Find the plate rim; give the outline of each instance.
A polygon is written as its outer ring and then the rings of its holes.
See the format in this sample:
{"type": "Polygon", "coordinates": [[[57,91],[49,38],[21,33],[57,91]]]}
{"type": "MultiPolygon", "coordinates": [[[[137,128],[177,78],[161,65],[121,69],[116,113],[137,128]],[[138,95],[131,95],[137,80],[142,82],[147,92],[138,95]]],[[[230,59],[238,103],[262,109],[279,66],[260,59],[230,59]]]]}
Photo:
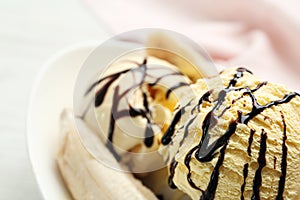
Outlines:
{"type": "Polygon", "coordinates": [[[81,49],[88,48],[91,50],[97,47],[101,43],[98,41],[91,40],[93,41],[88,41],[76,43],[77,44],[70,45],[58,51],[51,56],[42,64],[41,68],[36,76],[36,77],[32,84],[29,96],[29,103],[27,104],[27,108],[25,117],[26,128],[25,126],[26,134],[25,132],[26,151],[30,163],[30,167],[37,185],[40,194],[43,199],[48,199],[45,192],[44,188],[42,186],[39,176],[37,172],[37,168],[33,161],[35,159],[33,153],[34,149],[32,147],[33,127],[31,126],[33,122],[32,121],[31,117],[35,107],[34,102],[35,97],[36,97],[39,90],[39,85],[42,81],[44,77],[46,77],[53,64],[57,61],[68,55],[72,54],[81,49]]]}

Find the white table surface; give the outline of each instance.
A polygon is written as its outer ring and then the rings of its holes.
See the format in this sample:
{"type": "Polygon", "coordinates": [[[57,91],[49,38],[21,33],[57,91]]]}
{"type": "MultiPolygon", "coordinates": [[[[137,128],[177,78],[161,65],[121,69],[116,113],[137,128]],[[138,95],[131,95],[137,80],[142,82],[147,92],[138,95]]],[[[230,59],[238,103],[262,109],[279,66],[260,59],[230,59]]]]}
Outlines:
{"type": "Polygon", "coordinates": [[[61,49],[76,43],[85,41],[94,40],[102,41],[109,36],[102,27],[101,23],[94,19],[81,0],[29,0],[25,1],[15,0],[0,0],[0,89],[1,93],[0,106],[0,200],[29,199],[27,200],[42,199],[30,165],[27,148],[26,139],[26,112],[28,107],[31,88],[36,77],[44,62],[52,55],[61,49]]]}

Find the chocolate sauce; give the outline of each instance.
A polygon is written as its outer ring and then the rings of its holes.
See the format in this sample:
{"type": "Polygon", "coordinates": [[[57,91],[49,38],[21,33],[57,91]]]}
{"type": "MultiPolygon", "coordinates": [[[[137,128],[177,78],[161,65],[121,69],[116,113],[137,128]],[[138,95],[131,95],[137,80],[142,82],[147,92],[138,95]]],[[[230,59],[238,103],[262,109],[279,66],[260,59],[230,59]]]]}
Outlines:
{"type": "Polygon", "coordinates": [[[226,144],[226,143],[235,132],[237,127],[237,121],[234,121],[230,123],[225,133],[218,139],[212,143],[213,144],[208,145],[209,138],[210,137],[208,131],[207,132],[208,129],[203,128],[204,131],[207,131],[205,132],[203,132],[203,136],[201,137],[207,137],[208,139],[206,140],[202,140],[205,141],[199,144],[199,148],[203,147],[202,148],[204,152],[201,152],[198,148],[198,150],[195,155],[196,155],[197,160],[201,162],[207,162],[211,161],[214,157],[215,153],[215,151],[221,147],[226,144]]]}
{"type": "Polygon", "coordinates": [[[273,169],[276,170],[277,158],[278,157],[274,156],[273,161],[274,161],[273,165],[273,169]]]}
{"type": "Polygon", "coordinates": [[[244,193],[246,184],[246,180],[248,175],[248,169],[249,165],[247,162],[244,166],[243,171],[243,183],[241,187],[241,198],[239,199],[244,200],[244,193]]]}
{"type": "MultiPolygon", "coordinates": [[[[201,162],[207,162],[212,160],[212,152],[213,154],[212,148],[214,149],[213,145],[210,145],[208,146],[210,138],[209,131],[211,129],[216,125],[217,125],[218,120],[216,115],[215,117],[214,111],[219,109],[219,108],[225,100],[226,92],[226,90],[221,90],[218,96],[218,99],[215,106],[213,108],[206,116],[203,122],[202,127],[202,136],[198,147],[199,147],[196,153],[196,158],[201,162]],[[210,156],[205,156],[208,155],[210,156]]],[[[217,142],[219,145],[218,141],[216,141],[212,144],[214,144],[217,142]]],[[[223,141],[223,145],[224,143],[226,141],[223,141]]],[[[218,148],[222,146],[221,144],[218,148]]]]}
{"type": "Polygon", "coordinates": [[[120,75],[115,75],[117,76],[113,76],[100,90],[96,93],[95,102],[95,107],[99,107],[103,102],[108,90],[112,84],[119,76],[120,75]]]}
{"type": "Polygon", "coordinates": [[[108,133],[108,139],[106,143],[106,147],[110,150],[118,162],[119,160],[120,162],[120,157],[115,150],[113,146],[113,135],[115,127],[115,120],[114,113],[118,112],[117,111],[118,95],[119,91],[119,87],[118,85],[115,89],[113,97],[114,103],[115,101],[117,102],[112,105],[112,110],[111,112],[109,128],[108,133]]]}
{"type": "Polygon", "coordinates": [[[168,145],[172,140],[172,136],[173,136],[175,131],[175,127],[180,120],[182,115],[185,110],[184,106],[183,108],[182,108],[175,113],[177,114],[175,114],[171,123],[167,130],[163,136],[161,140],[161,143],[164,145],[168,145]]]}
{"type": "MultiPolygon", "coordinates": [[[[130,117],[134,117],[141,116],[145,118],[146,118],[146,114],[145,111],[139,108],[136,108],[132,107],[129,103],[129,109],[127,115],[129,114],[130,117]]],[[[126,109],[125,111],[127,111],[126,109]]]]}
{"type": "Polygon", "coordinates": [[[251,146],[253,141],[253,137],[256,131],[253,129],[252,130],[251,128],[249,137],[248,142],[248,146],[247,150],[248,156],[252,157],[251,152],[251,146]]]}
{"type": "Polygon", "coordinates": [[[168,91],[166,93],[166,98],[168,99],[171,93],[175,90],[184,86],[188,86],[191,85],[186,82],[180,82],[178,83],[174,86],[168,89],[168,91]]]}
{"type": "Polygon", "coordinates": [[[265,121],[269,118],[267,116],[264,116],[264,121],[265,121]]]}
{"type": "Polygon", "coordinates": [[[143,105],[146,113],[149,113],[151,116],[151,113],[149,109],[149,106],[146,93],[144,91],[143,93],[143,105]]]}
{"type": "Polygon", "coordinates": [[[156,86],[162,79],[167,77],[170,76],[175,76],[180,75],[178,76],[183,75],[182,73],[178,72],[172,72],[174,73],[170,73],[162,76],[156,79],[155,82],[151,83],[149,83],[149,86],[152,87],[156,86]]]}
{"type": "MultiPolygon", "coordinates": [[[[217,123],[217,118],[214,114],[214,111],[219,109],[225,100],[226,94],[231,91],[231,88],[235,86],[237,82],[237,80],[243,76],[243,72],[247,70],[243,68],[239,68],[238,72],[230,82],[229,86],[224,90],[220,91],[216,104],[210,112],[208,113],[203,122],[202,129],[202,136],[199,145],[195,147],[186,155],[185,164],[189,171],[187,177],[189,184],[195,189],[195,185],[191,179],[191,174],[189,164],[192,154],[196,151],[195,155],[196,159],[202,162],[206,162],[210,161],[214,158],[215,152],[218,148],[222,147],[220,152],[220,156],[212,174],[209,184],[206,190],[200,199],[213,199],[215,194],[216,189],[218,184],[219,173],[219,169],[223,162],[225,155],[225,151],[229,140],[232,134],[234,134],[237,126],[237,121],[234,121],[229,124],[228,128],[224,134],[210,145],[208,145],[210,137],[209,130],[214,127],[217,123]]],[[[208,98],[211,93],[210,91],[209,93],[205,93],[204,97],[208,98]]],[[[199,103],[201,104],[204,98],[200,98],[199,103]]]]}
{"type": "MultiPolygon", "coordinates": [[[[213,158],[217,149],[225,145],[225,142],[229,140],[231,136],[235,132],[237,124],[236,122],[230,123],[229,127],[225,133],[218,139],[209,146],[208,145],[210,136],[208,133],[211,125],[212,113],[215,109],[218,109],[223,102],[227,93],[233,90],[230,89],[236,85],[238,79],[242,77],[243,69],[238,69],[237,73],[231,81],[227,89],[221,91],[217,102],[215,107],[207,115],[203,123],[202,130],[203,135],[199,144],[198,152],[197,150],[195,156],[200,162],[204,162],[211,161],[213,158]],[[204,150],[201,156],[201,148],[204,150]]],[[[263,86],[267,84],[267,81],[259,84],[256,88],[251,90],[248,87],[244,88],[248,91],[243,94],[246,95],[250,95],[253,103],[253,108],[251,112],[245,115],[243,115],[240,111],[239,115],[239,119],[236,120],[240,123],[247,124],[250,120],[259,114],[266,109],[280,104],[287,103],[296,96],[299,94],[293,93],[286,95],[283,99],[275,101],[263,106],[258,104],[253,94],[256,91],[263,86]]],[[[257,177],[254,185],[255,190],[259,184],[259,173],[255,176],[257,177]]],[[[214,183],[210,182],[210,186],[211,185],[217,184],[217,178],[213,179],[214,183]]],[[[262,163],[262,158],[258,160],[262,163]]],[[[257,193],[253,196],[256,197],[257,193]]],[[[264,144],[262,143],[262,149],[264,144]]],[[[250,153],[251,156],[251,150],[250,153]]],[[[250,139],[251,141],[251,136],[250,139]]],[[[260,172],[262,171],[257,171],[260,172]]]]}
{"type": "Polygon", "coordinates": [[[262,87],[268,84],[268,82],[266,81],[264,82],[263,82],[257,85],[257,87],[251,90],[252,93],[256,92],[258,90],[262,87]]]}
{"type": "Polygon", "coordinates": [[[188,136],[189,132],[189,128],[192,124],[196,118],[196,116],[195,116],[191,118],[187,123],[184,130],[184,134],[183,138],[180,143],[179,147],[181,147],[184,142],[185,138],[188,136]]]}
{"type": "Polygon", "coordinates": [[[147,120],[147,122],[145,131],[144,144],[145,144],[147,148],[148,146],[149,148],[153,145],[154,141],[154,132],[151,125],[152,125],[151,118],[152,118],[148,103],[147,96],[145,92],[143,92],[143,104],[145,115],[144,119],[145,117],[147,120]],[[147,115],[148,113],[149,117],[147,115]]]}
{"type": "MultiPolygon", "coordinates": [[[[218,185],[219,175],[219,170],[222,165],[225,158],[225,152],[231,136],[235,133],[238,123],[245,124],[261,113],[266,109],[271,107],[290,102],[295,97],[300,95],[297,93],[291,93],[286,95],[281,99],[269,103],[265,105],[260,105],[257,101],[253,93],[268,83],[263,81],[252,90],[248,87],[242,88],[234,88],[241,77],[242,79],[244,71],[253,74],[245,68],[238,68],[232,80],[229,81],[228,87],[220,92],[218,98],[214,107],[207,115],[203,122],[202,131],[202,136],[198,146],[196,146],[187,153],[184,163],[188,170],[187,179],[191,187],[202,192],[201,200],[210,200],[214,199],[215,193],[218,185]],[[238,118],[230,123],[225,133],[219,138],[209,145],[210,136],[209,132],[217,123],[217,116],[213,113],[219,109],[225,100],[227,93],[240,90],[246,90],[241,98],[246,95],[249,95],[252,101],[253,108],[249,113],[245,114],[239,111],[238,118]],[[220,148],[218,160],[211,175],[207,188],[204,192],[192,181],[191,176],[190,161],[194,153],[197,160],[201,162],[207,162],[212,160],[217,155],[216,151],[220,148]]],[[[259,192],[262,182],[262,170],[266,164],[266,159],[265,157],[267,145],[267,133],[262,129],[259,154],[257,161],[259,166],[256,171],[253,183],[253,191],[252,200],[260,200],[259,192]]],[[[138,109],[130,107],[128,112],[131,117],[141,116],[147,119],[147,126],[145,132],[145,143],[147,147],[152,147],[154,136],[150,121],[151,114],[149,111],[147,97],[143,92],[143,103],[144,109],[138,109]]],[[[107,146],[119,161],[120,158],[112,146],[113,138],[113,134],[115,126],[115,120],[113,115],[122,117],[126,115],[127,110],[117,112],[117,106],[119,98],[124,96],[118,96],[119,88],[117,85],[114,93],[112,111],[110,122],[107,146]]],[[[108,80],[96,94],[95,103],[96,107],[100,106],[103,102],[109,88],[116,79],[121,75],[137,68],[122,71],[104,78],[92,85],[87,92],[88,93],[94,88],[105,80],[108,80]]],[[[282,149],[281,170],[277,200],[283,199],[283,194],[284,190],[287,164],[286,125],[283,114],[282,119],[284,125],[282,149]]],[[[170,143],[175,130],[175,127],[180,120],[185,111],[185,105],[177,112],[162,139],[162,144],[166,145],[170,143]]],[[[173,179],[178,162],[174,161],[171,165],[170,170],[169,184],[171,188],[177,188],[173,181],[173,179]]],[[[241,188],[241,199],[244,199],[243,195],[248,174],[249,163],[246,163],[243,170],[244,182],[241,188]]],[[[208,91],[200,98],[197,107],[200,113],[200,106],[205,101],[209,101],[211,91],[208,91]]],[[[188,85],[187,83],[181,82],[167,90],[166,97],[167,99],[171,92],[176,89],[188,85]]],[[[251,129],[249,138],[247,151],[249,156],[251,156],[251,146],[255,130],[251,129]]],[[[147,59],[138,67],[142,68],[143,77],[142,84],[146,76],[147,66],[147,59]]],[[[168,75],[157,78],[155,82],[148,85],[153,87],[163,78],[168,75]]],[[[188,127],[186,127],[184,134],[184,138],[188,136],[188,127]]],[[[218,117],[220,117],[229,109],[227,106],[218,117]]],[[[170,73],[170,75],[178,75],[177,71],[176,73],[170,73]]],[[[188,126],[193,123],[194,117],[190,122],[188,126]]]]}
{"type": "Polygon", "coordinates": [[[225,156],[225,152],[229,141],[229,137],[225,142],[225,143],[222,148],[221,148],[219,157],[217,162],[215,166],[211,175],[211,177],[208,185],[206,190],[204,192],[200,199],[203,200],[212,200],[214,199],[216,190],[218,185],[219,175],[219,170],[223,163],[225,156]]]}
{"type": "MultiPolygon", "coordinates": [[[[113,146],[113,137],[115,126],[115,117],[118,116],[123,116],[124,112],[120,115],[117,110],[117,108],[120,98],[121,98],[119,94],[119,86],[116,86],[113,96],[113,102],[111,111],[109,127],[108,134],[108,139],[106,143],[107,148],[110,150],[118,162],[120,159],[120,157],[115,150],[113,146]]],[[[108,76],[101,79],[95,83],[87,90],[86,95],[94,88],[105,80],[109,80],[96,92],[95,101],[95,107],[97,107],[101,106],[108,91],[111,85],[123,74],[128,72],[132,70],[133,69],[127,69],[114,74],[108,76]]],[[[130,107],[129,112],[130,115],[136,115],[134,116],[140,115],[144,113],[139,110],[136,110],[130,107]]],[[[143,63],[140,67],[146,68],[146,66],[147,60],[145,59],[143,63]]],[[[152,141],[147,141],[146,146],[149,146],[150,142],[152,141]]],[[[148,134],[149,131],[146,127],[146,133],[148,134]]]]}
{"type": "MultiPolygon", "coordinates": [[[[297,93],[291,93],[286,95],[281,99],[271,102],[265,105],[260,105],[255,98],[253,93],[255,92],[263,86],[267,84],[267,82],[263,82],[257,85],[257,87],[251,90],[249,87],[241,88],[234,88],[241,77],[243,77],[243,72],[251,72],[243,68],[239,68],[233,78],[229,83],[228,87],[220,92],[216,104],[210,112],[208,113],[203,122],[202,129],[202,136],[199,144],[187,153],[185,160],[185,164],[189,172],[187,176],[188,181],[192,188],[198,189],[191,179],[190,165],[189,164],[194,151],[198,161],[203,162],[207,162],[212,160],[216,154],[216,151],[221,148],[219,157],[212,173],[210,181],[207,188],[200,199],[207,200],[213,199],[217,188],[219,176],[219,170],[224,160],[225,155],[225,151],[231,136],[235,133],[238,123],[245,124],[268,108],[290,102],[295,97],[300,95],[297,93]],[[230,123],[225,133],[218,139],[208,146],[210,138],[209,131],[217,123],[217,119],[213,112],[219,109],[225,100],[227,93],[234,91],[239,91],[241,90],[246,90],[241,98],[246,95],[249,95],[252,101],[253,108],[250,113],[244,114],[240,111],[238,113],[238,118],[230,123]]],[[[255,174],[253,182],[253,193],[252,200],[260,200],[259,191],[262,181],[261,173],[263,168],[266,164],[266,160],[265,156],[267,145],[266,141],[267,139],[267,135],[263,129],[261,135],[259,156],[257,160],[259,166],[255,174]]],[[[283,153],[282,164],[282,175],[279,183],[279,187],[284,188],[284,184],[286,169],[286,163],[283,161],[286,160],[286,154],[283,153]]],[[[243,172],[244,176],[244,183],[241,188],[242,192],[241,200],[243,197],[243,192],[245,188],[246,179],[247,177],[249,164],[245,164],[243,172]]],[[[251,146],[255,130],[251,129],[248,143],[249,145],[247,151],[249,156],[251,156],[251,146]]],[[[283,189],[278,192],[279,200],[282,195],[283,189]]],[[[287,152],[284,141],[283,148],[283,152],[287,152]]],[[[204,102],[200,98],[198,107],[204,102]]],[[[179,120],[172,125],[173,128],[179,120]]],[[[208,99],[210,93],[206,93],[208,99]]]]}
{"type": "Polygon", "coordinates": [[[281,200],[283,199],[283,195],[285,184],[286,175],[287,161],[287,153],[288,149],[286,145],[287,136],[286,131],[287,128],[284,116],[282,112],[281,114],[283,125],[283,135],[282,150],[281,167],[281,174],[278,186],[278,193],[276,199],[277,200],[281,200]]]}
{"type": "Polygon", "coordinates": [[[192,115],[197,107],[198,112],[200,112],[200,107],[203,103],[203,102],[207,101],[205,102],[210,102],[209,98],[212,93],[212,90],[208,91],[202,95],[202,96],[199,100],[197,105],[191,110],[191,113],[192,115]]]}
{"type": "MultiPolygon", "coordinates": [[[[170,187],[174,189],[176,189],[177,188],[175,185],[175,188],[174,187],[175,184],[173,183],[173,179],[175,171],[175,167],[176,168],[178,163],[173,160],[173,161],[170,168],[169,185],[170,187]]],[[[183,139],[181,141],[179,146],[181,146],[183,143],[188,133],[188,129],[191,124],[192,124],[196,117],[196,116],[194,117],[190,120],[185,128],[184,135],[183,139]]],[[[196,187],[195,184],[188,182],[190,183],[192,187],[196,187]]],[[[191,181],[190,175],[188,175],[188,181],[191,181]]],[[[180,149],[178,149],[177,154],[179,150],[180,149]]],[[[190,171],[189,172],[190,174],[190,171]]]]}
{"type": "Polygon", "coordinates": [[[232,107],[231,106],[227,106],[221,113],[218,117],[219,118],[221,118],[226,112],[228,110],[232,107]]]}
{"type": "Polygon", "coordinates": [[[117,113],[117,105],[119,100],[118,97],[119,90],[119,86],[118,85],[115,89],[113,96],[113,101],[116,102],[112,105],[110,123],[108,134],[108,141],[112,143],[113,143],[113,135],[115,127],[115,120],[114,113],[117,113]]]}
{"type": "Polygon", "coordinates": [[[235,87],[237,83],[238,79],[242,78],[245,71],[246,71],[250,72],[245,68],[238,68],[237,71],[237,73],[235,74],[233,79],[231,79],[228,85],[227,89],[232,88],[230,87],[235,87]]]}
{"type": "Polygon", "coordinates": [[[177,187],[173,181],[174,176],[175,174],[175,170],[178,164],[178,162],[174,160],[173,161],[170,166],[170,175],[168,179],[168,183],[169,187],[173,189],[177,189],[177,187]]]}
{"type": "Polygon", "coordinates": [[[184,163],[188,170],[187,179],[188,182],[191,187],[197,190],[203,191],[198,187],[197,187],[191,178],[191,173],[190,162],[193,154],[198,148],[198,146],[196,146],[190,150],[187,154],[185,158],[184,163]]]}
{"type": "Polygon", "coordinates": [[[248,72],[249,74],[253,74],[253,72],[246,68],[242,67],[238,68],[241,70],[244,70],[244,72],[248,72]]]}
{"type": "Polygon", "coordinates": [[[168,145],[172,141],[172,137],[174,134],[176,125],[177,125],[180,120],[182,115],[186,112],[186,107],[190,105],[192,101],[191,99],[188,103],[177,111],[172,120],[170,125],[167,130],[164,134],[161,140],[161,143],[164,145],[168,145]]]}
{"type": "Polygon", "coordinates": [[[263,128],[262,130],[260,142],[260,146],[259,155],[257,161],[259,166],[255,173],[255,176],[253,182],[253,194],[251,198],[251,200],[260,200],[260,188],[262,184],[262,170],[266,165],[266,157],[267,141],[267,133],[266,133],[263,128]]]}
{"type": "Polygon", "coordinates": [[[148,122],[146,126],[145,134],[144,143],[146,146],[146,147],[150,148],[153,145],[154,141],[154,133],[152,128],[149,122],[148,122]]]}
{"type": "MultiPolygon", "coordinates": [[[[154,137],[154,133],[152,127],[152,115],[150,111],[148,103],[147,96],[145,92],[143,92],[143,108],[133,108],[130,104],[128,110],[126,109],[119,111],[117,109],[119,101],[133,89],[137,87],[141,90],[147,76],[151,78],[157,78],[152,82],[148,83],[149,87],[153,87],[157,84],[164,78],[172,76],[184,75],[180,72],[173,72],[163,75],[159,77],[155,77],[147,73],[148,68],[147,65],[147,59],[144,59],[144,61],[136,67],[124,70],[110,75],[103,78],[96,82],[87,90],[85,96],[89,93],[97,86],[101,84],[106,81],[100,88],[96,93],[94,103],[95,107],[101,106],[110,88],[114,82],[118,80],[120,76],[124,74],[129,72],[134,73],[142,73],[141,81],[132,85],[127,89],[120,94],[115,95],[116,91],[114,94],[110,119],[108,134],[108,139],[107,143],[112,143],[115,126],[115,120],[120,118],[129,116],[134,117],[141,116],[147,120],[147,124],[145,128],[145,136],[144,143],[146,147],[150,147],[153,145],[154,137]]],[[[168,97],[172,91],[180,87],[182,87],[189,84],[182,82],[172,87],[166,92],[166,96],[168,97]]],[[[115,156],[117,154],[113,149],[113,144],[106,144],[115,156]]],[[[118,85],[115,90],[119,90],[118,85]]]]}
{"type": "Polygon", "coordinates": [[[246,114],[241,116],[241,123],[246,124],[252,119],[264,111],[264,110],[273,106],[277,106],[278,105],[288,103],[295,97],[300,95],[294,92],[286,95],[282,99],[274,101],[271,102],[265,105],[260,105],[257,101],[253,93],[250,90],[246,92],[245,91],[244,95],[248,95],[251,97],[253,106],[252,111],[246,114]]]}
{"type": "Polygon", "coordinates": [[[95,87],[104,81],[108,79],[113,79],[113,80],[118,78],[121,74],[124,74],[130,71],[132,69],[127,69],[119,72],[105,77],[92,84],[86,92],[85,95],[89,94],[95,87]]]}

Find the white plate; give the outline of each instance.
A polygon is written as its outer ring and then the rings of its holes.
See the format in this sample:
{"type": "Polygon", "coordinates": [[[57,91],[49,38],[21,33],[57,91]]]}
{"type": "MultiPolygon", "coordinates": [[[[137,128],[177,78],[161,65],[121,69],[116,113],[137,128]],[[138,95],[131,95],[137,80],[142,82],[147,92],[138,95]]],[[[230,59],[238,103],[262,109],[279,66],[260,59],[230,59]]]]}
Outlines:
{"type": "Polygon", "coordinates": [[[59,174],[56,163],[55,158],[61,144],[62,137],[59,133],[59,119],[62,109],[66,107],[72,107],[73,103],[73,90],[76,78],[82,64],[90,53],[99,45],[95,42],[88,42],[90,43],[81,44],[68,48],[59,53],[51,59],[44,65],[42,70],[34,87],[31,98],[27,121],[27,127],[28,135],[27,135],[30,158],[35,175],[43,197],[47,200],[53,200],[70,199],[70,196],[67,191],[59,174]]]}
{"type": "Polygon", "coordinates": [[[99,70],[100,63],[105,61],[109,61],[116,56],[140,46],[142,44],[137,44],[113,40],[106,42],[104,46],[96,51],[98,54],[90,54],[101,44],[98,42],[91,42],[83,44],[79,44],[68,48],[60,52],[45,64],[34,86],[31,97],[27,120],[27,139],[30,158],[35,175],[43,197],[47,200],[53,200],[70,199],[70,195],[65,187],[56,164],[56,157],[59,150],[62,145],[63,135],[60,135],[59,128],[59,121],[61,112],[65,108],[73,108],[74,101],[73,100],[75,84],[77,80],[78,74],[86,60],[89,56],[88,65],[93,67],[88,70],[91,78],[94,72],[99,70]],[[100,62],[98,56],[99,54],[101,58],[100,62]]]}

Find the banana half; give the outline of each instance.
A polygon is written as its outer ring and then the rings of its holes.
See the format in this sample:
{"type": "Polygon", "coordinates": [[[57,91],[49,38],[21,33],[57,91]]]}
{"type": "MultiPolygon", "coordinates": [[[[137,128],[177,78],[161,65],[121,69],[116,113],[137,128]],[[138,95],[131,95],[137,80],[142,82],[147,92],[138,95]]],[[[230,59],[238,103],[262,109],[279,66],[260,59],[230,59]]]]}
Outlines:
{"type": "MultiPolygon", "coordinates": [[[[65,136],[65,141],[57,157],[58,166],[66,185],[74,199],[87,200],[93,199],[116,200],[126,199],[141,200],[145,199],[150,200],[157,200],[157,197],[137,179],[131,174],[117,171],[104,165],[91,156],[81,143],[75,124],[75,120],[72,111],[65,110],[62,114],[61,119],[61,131],[65,136]]],[[[103,156],[109,160],[113,160],[113,156],[103,144],[99,143],[103,156]]],[[[84,127],[85,131],[89,131],[93,134],[91,129],[83,123],[76,124],[84,127]]]]}

